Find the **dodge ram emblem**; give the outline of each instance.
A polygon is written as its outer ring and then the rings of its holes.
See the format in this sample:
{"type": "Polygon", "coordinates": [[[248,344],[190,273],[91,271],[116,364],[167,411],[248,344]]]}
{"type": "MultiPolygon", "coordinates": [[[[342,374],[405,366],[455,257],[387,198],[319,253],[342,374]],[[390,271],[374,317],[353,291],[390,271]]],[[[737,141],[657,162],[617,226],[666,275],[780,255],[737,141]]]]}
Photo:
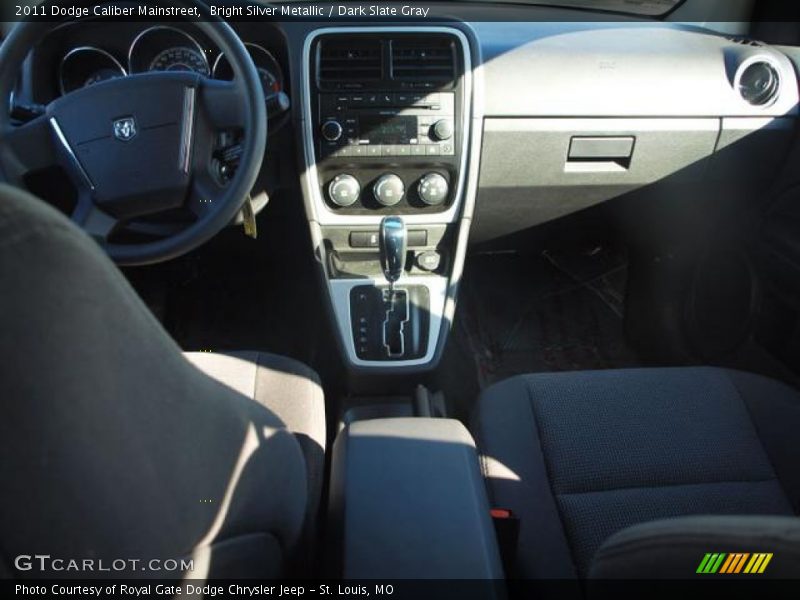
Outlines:
{"type": "Polygon", "coordinates": [[[135,119],[132,117],[126,117],[114,121],[113,126],[114,135],[118,140],[126,142],[132,140],[137,134],[137,127],[135,119]]]}

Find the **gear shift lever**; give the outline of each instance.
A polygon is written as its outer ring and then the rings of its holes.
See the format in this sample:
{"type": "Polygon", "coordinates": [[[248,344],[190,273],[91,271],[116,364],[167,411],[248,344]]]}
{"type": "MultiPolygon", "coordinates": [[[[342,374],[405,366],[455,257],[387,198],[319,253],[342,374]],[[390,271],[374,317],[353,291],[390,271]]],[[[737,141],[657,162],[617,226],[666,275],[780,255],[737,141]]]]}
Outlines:
{"type": "Polygon", "coordinates": [[[381,264],[384,275],[392,290],[395,282],[401,277],[405,267],[407,252],[407,233],[404,221],[400,217],[391,216],[382,218],[380,228],[379,243],[381,264]]]}

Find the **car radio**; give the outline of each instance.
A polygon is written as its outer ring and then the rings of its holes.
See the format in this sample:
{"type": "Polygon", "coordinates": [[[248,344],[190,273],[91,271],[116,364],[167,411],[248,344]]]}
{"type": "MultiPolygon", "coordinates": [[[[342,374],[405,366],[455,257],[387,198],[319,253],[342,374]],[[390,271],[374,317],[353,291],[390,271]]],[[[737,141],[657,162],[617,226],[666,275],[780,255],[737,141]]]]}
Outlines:
{"type": "Polygon", "coordinates": [[[320,158],[333,157],[363,158],[394,157],[455,156],[454,133],[455,94],[451,92],[414,93],[406,92],[366,92],[362,93],[323,93],[319,95],[318,149],[320,158]]]}
{"type": "Polygon", "coordinates": [[[305,128],[307,159],[313,161],[316,192],[322,218],[333,220],[375,218],[390,215],[410,217],[451,218],[463,177],[466,145],[469,139],[466,107],[465,84],[469,79],[464,60],[465,46],[457,33],[449,30],[427,30],[424,34],[390,29],[383,33],[340,32],[321,35],[307,46],[308,82],[305,128]]]}

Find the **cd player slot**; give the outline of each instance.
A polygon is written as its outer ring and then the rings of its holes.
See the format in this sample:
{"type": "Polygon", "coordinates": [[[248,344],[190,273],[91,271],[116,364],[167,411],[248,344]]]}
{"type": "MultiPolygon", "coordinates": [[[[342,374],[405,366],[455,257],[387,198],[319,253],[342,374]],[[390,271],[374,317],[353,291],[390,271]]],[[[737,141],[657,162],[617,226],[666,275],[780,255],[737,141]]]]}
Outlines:
{"type": "Polygon", "coordinates": [[[428,113],[432,112],[452,115],[454,111],[454,93],[415,94],[393,93],[372,93],[368,94],[319,94],[321,118],[332,118],[338,115],[354,112],[389,110],[428,113]]]}

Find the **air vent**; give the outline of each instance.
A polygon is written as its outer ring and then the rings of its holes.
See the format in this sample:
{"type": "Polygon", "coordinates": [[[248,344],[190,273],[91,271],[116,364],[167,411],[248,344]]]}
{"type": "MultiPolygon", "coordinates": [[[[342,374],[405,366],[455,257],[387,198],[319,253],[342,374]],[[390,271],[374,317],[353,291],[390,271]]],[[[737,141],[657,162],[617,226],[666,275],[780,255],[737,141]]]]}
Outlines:
{"type": "Polygon", "coordinates": [[[391,44],[391,55],[392,75],[393,79],[404,80],[449,82],[455,80],[455,45],[449,38],[421,37],[419,38],[405,38],[393,40],[391,44]]]}
{"type": "Polygon", "coordinates": [[[735,87],[743,99],[751,105],[755,106],[764,107],[771,105],[777,98],[780,88],[780,77],[777,69],[773,63],[765,59],[756,58],[747,62],[740,67],[735,78],[735,87]]]}
{"type": "Polygon", "coordinates": [[[762,43],[756,40],[751,39],[742,37],[727,37],[728,41],[738,45],[748,46],[753,47],[762,47],[763,45],[762,43]]]}
{"type": "Polygon", "coordinates": [[[321,45],[319,64],[319,81],[324,82],[357,82],[382,79],[382,55],[381,44],[379,40],[355,40],[351,39],[324,40],[321,45]]]}

